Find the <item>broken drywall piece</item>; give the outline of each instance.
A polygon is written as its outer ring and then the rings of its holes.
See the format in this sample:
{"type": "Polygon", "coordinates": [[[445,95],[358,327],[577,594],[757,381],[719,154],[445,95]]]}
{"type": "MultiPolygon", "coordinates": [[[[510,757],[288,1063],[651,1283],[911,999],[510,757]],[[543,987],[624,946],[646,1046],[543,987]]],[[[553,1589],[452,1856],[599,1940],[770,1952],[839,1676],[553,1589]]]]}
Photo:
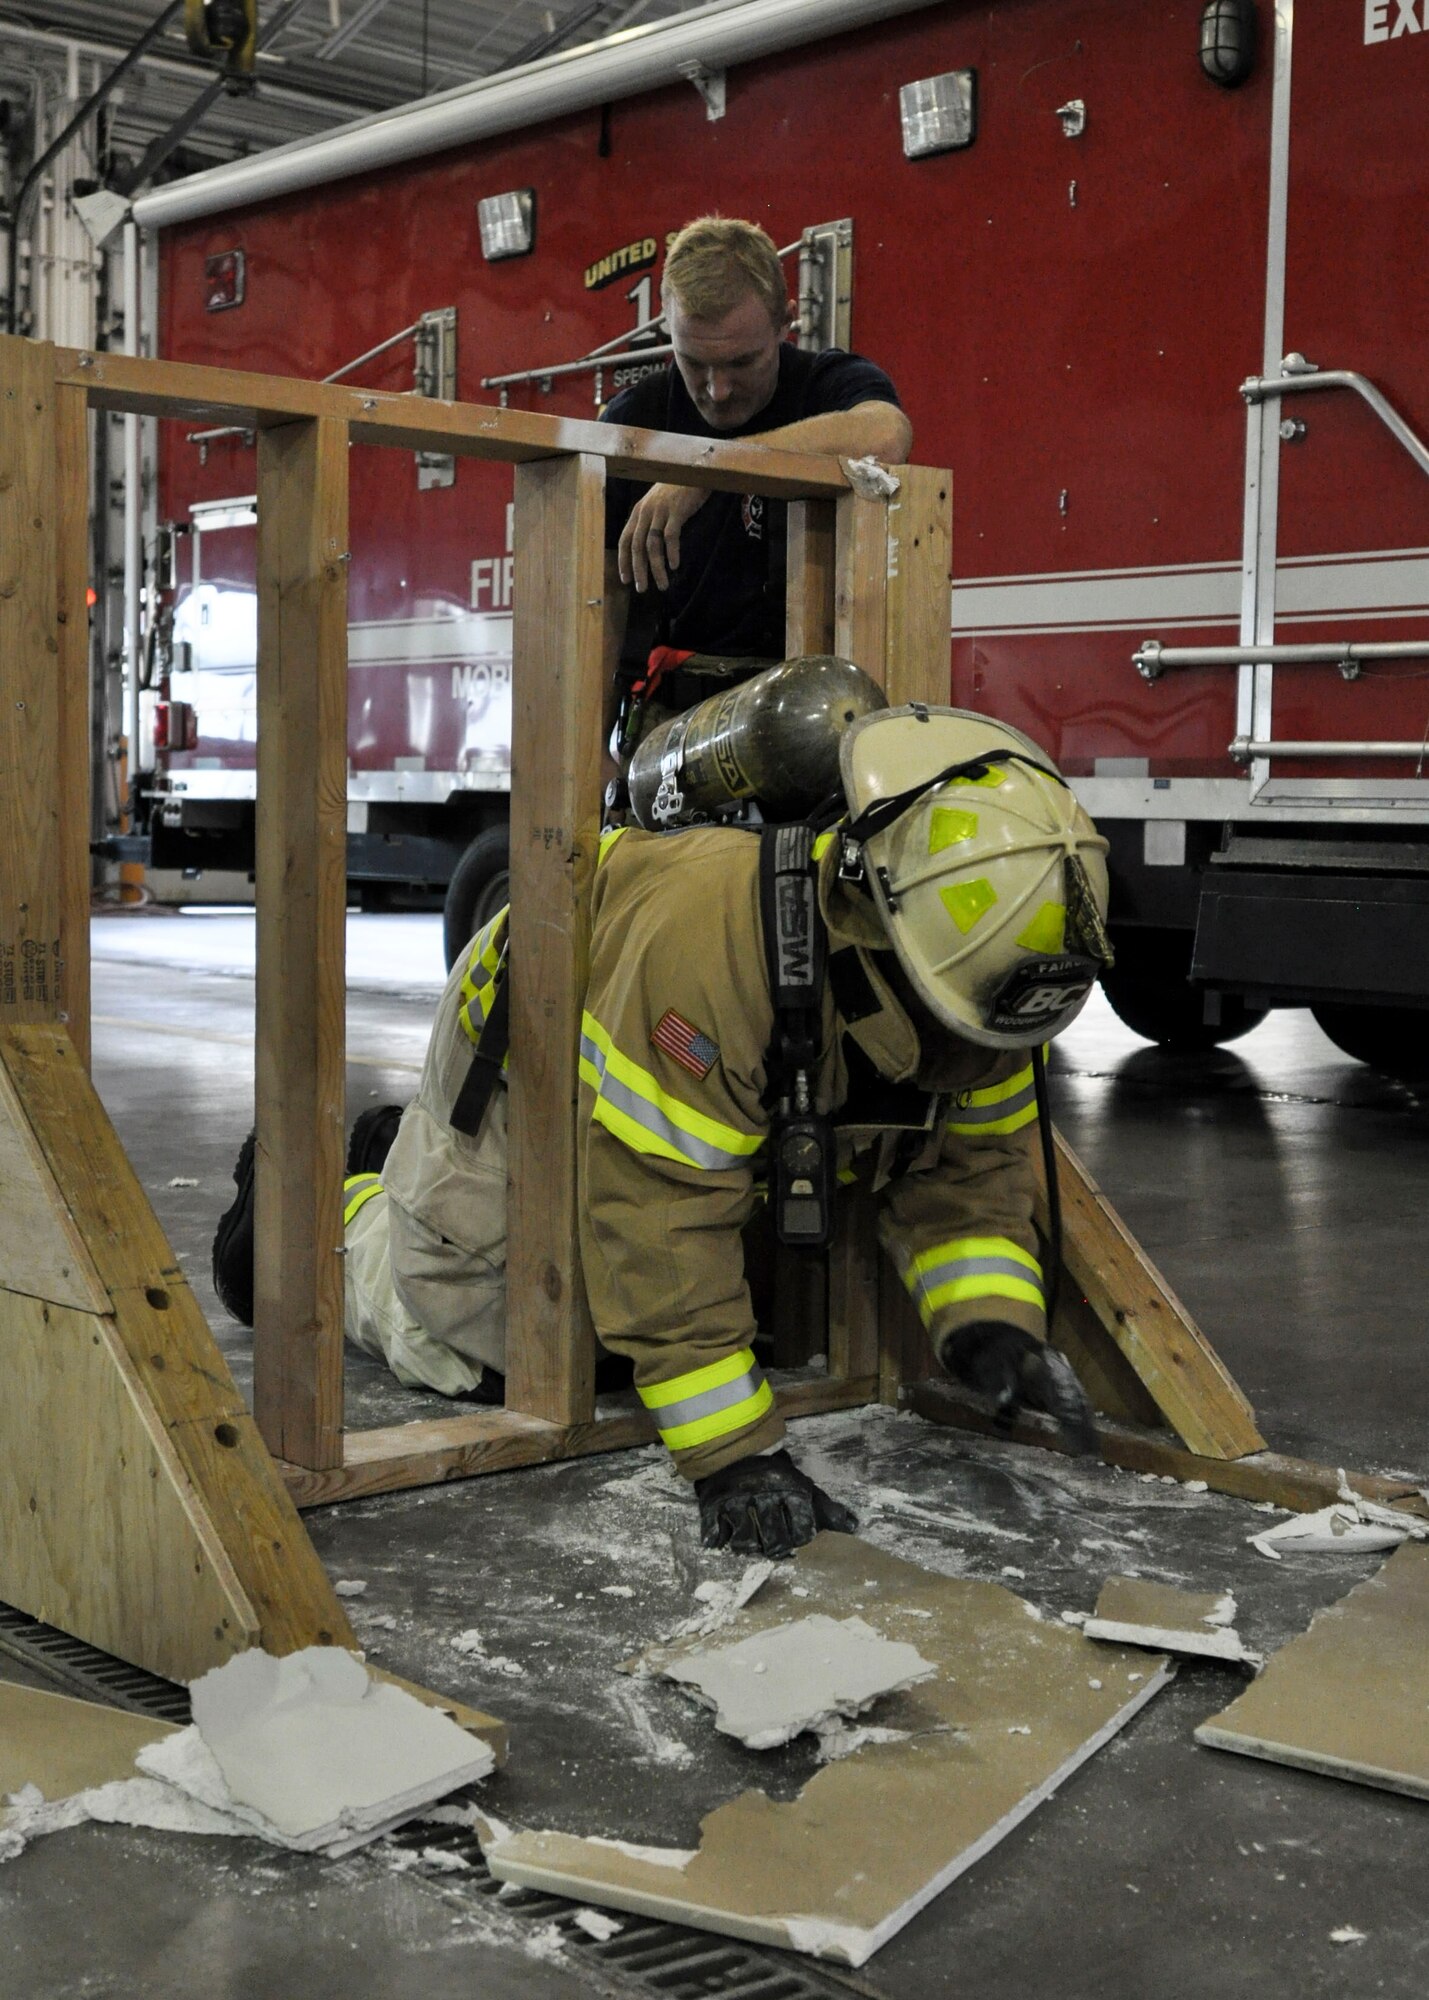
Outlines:
{"type": "MultiPolygon", "coordinates": [[[[885,1636],[911,1641],[938,1672],[898,1697],[898,1720],[908,1739],[867,1744],[852,1755],[823,1765],[794,1801],[776,1802],[753,1790],[707,1813],[693,1854],[547,1832],[515,1832],[483,1844],[494,1876],[591,1903],[859,1965],[1041,1803],[1168,1682],[1169,1662],[1093,1644],[1060,1621],[1029,1619],[1017,1597],[1001,1585],[933,1574],[850,1537],[825,1533],[772,1575],[731,1626],[738,1639],[786,1624],[805,1606],[835,1620],[853,1615],[876,1576],[885,1636]],[[1031,1728],[1030,1736],[1008,1735],[1009,1726],[1031,1728]]],[[[657,1671],[664,1665],[659,1649],[646,1660],[657,1671]]]]}
{"type": "Polygon", "coordinates": [[[1429,1799],[1429,1546],[1413,1541],[1399,1548],[1377,1572],[1337,1603],[1319,1612],[1306,1630],[1271,1657],[1259,1677],[1225,1710],[1195,1731],[1199,1743],[1429,1799]]]}
{"type": "Polygon", "coordinates": [[[1330,1941],[1337,1945],[1356,1944],[1366,1942],[1369,1935],[1351,1925],[1342,1925],[1329,1932],[1330,1941]]]}
{"type": "Polygon", "coordinates": [[[0,1799],[34,1786],[44,1799],[51,1802],[134,1776],[136,1754],[146,1746],[176,1732],[176,1725],[7,1681],[0,1681],[0,1799]]]}
{"type": "Polygon", "coordinates": [[[1233,1595],[1189,1592],[1138,1578],[1119,1576],[1105,1580],[1094,1612],[1081,1627],[1087,1638],[1258,1667],[1262,1657],[1250,1651],[1232,1628],[1237,1606],[1233,1595]]]}
{"type": "Polygon", "coordinates": [[[725,1645],[688,1650],[661,1667],[663,1675],[690,1689],[716,1710],[715,1727],[754,1749],[771,1749],[833,1720],[858,1716],[881,1695],[915,1685],[937,1671],[912,1645],[888,1640],[857,1615],[837,1621],[818,1612],[725,1645]]]}
{"type": "Polygon", "coordinates": [[[195,1728],[140,1754],[139,1766],[210,1805],[234,1811],[263,1837],[299,1850],[344,1853],[400,1823],[446,1793],[487,1775],[496,1763],[493,1751],[446,1716],[389,1683],[374,1680],[359,1660],[342,1648],[314,1647],[278,1659],[252,1648],[194,1681],[190,1691],[195,1728]]]}
{"type": "Polygon", "coordinates": [[[1308,1514],[1296,1514],[1257,1535],[1247,1538],[1251,1547],[1272,1560],[1280,1560],[1283,1553],[1367,1553],[1395,1548],[1410,1538],[1408,1528],[1396,1520],[1383,1524],[1364,1518],[1357,1505],[1340,1502],[1308,1514]]]}
{"type": "MultiPolygon", "coordinates": [[[[748,1564],[738,1578],[731,1580],[708,1580],[698,1585],[693,1594],[702,1608],[679,1623],[671,1632],[666,1643],[674,1643],[684,1638],[707,1636],[723,1628],[760,1590],[773,1574],[776,1566],[773,1561],[762,1559],[748,1564]]],[[[637,1663],[631,1663],[629,1671],[644,1671],[637,1663]]]]}
{"type": "Polygon", "coordinates": [[[366,1593],[369,1587],[367,1581],[355,1579],[341,1579],[334,1584],[334,1591],[337,1596],[345,1598],[355,1598],[360,1597],[366,1593]]]}

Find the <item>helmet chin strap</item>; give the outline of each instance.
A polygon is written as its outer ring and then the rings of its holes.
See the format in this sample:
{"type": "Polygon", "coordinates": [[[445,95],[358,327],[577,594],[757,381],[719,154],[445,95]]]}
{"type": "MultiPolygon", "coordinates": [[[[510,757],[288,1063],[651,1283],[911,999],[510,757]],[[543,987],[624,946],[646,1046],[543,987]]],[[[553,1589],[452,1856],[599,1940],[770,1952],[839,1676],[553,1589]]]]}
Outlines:
{"type": "Polygon", "coordinates": [[[1067,790],[1066,781],[1053,769],[1014,747],[987,752],[951,765],[933,776],[889,797],[875,801],[842,829],[846,850],[850,843],[860,847],[918,802],[928,792],[963,777],[973,780],[987,776],[994,766],[1016,761],[1067,790]]]}

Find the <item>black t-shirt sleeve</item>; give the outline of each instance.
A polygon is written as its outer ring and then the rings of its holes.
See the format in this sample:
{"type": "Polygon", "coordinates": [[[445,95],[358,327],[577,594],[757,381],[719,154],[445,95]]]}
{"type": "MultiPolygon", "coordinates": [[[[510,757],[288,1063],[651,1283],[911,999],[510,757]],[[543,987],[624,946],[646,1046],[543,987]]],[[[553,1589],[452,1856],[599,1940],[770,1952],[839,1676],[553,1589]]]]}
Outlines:
{"type": "Polygon", "coordinates": [[[885,402],[901,408],[900,400],[892,380],[882,368],[859,354],[830,348],[815,355],[805,386],[803,416],[813,416],[852,409],[861,404],[874,401],[885,402]]]}

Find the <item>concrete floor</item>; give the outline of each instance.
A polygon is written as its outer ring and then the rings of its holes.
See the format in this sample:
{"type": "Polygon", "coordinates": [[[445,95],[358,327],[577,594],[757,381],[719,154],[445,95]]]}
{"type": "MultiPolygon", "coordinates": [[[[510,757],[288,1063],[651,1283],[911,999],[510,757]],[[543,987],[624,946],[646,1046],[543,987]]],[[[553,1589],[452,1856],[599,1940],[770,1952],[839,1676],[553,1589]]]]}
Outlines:
{"type": "MultiPolygon", "coordinates": [[[[828,1993],[1188,2000],[1423,1994],[1429,1983],[1423,1804],[1195,1747],[1191,1731],[1242,1685],[1236,1670],[1190,1664],[1129,1729],[857,1974],[828,1976],[828,1993]],[[1329,1932],[1348,1923],[1368,1941],[1337,1947],[1329,1932]]],[[[1338,1464],[1424,1476],[1423,1213],[1429,1183],[1423,1112],[1411,1094],[1340,1057],[1304,1014],[1277,1015],[1244,1041],[1204,1059],[1170,1060],[1136,1042],[1098,1002],[1058,1046],[1053,1073],[1059,1123],[1249,1392],[1272,1445],[1338,1464]]],[[[649,1842],[694,1845],[701,1814],[752,1782],[789,1797],[814,1768],[801,1746],[757,1757],[722,1739],[677,1694],[620,1676],[617,1663],[687,1612],[694,1585],[729,1568],[698,1548],[691,1503],[656,1451],[648,1450],[357,1503],[306,1517],[331,1573],[368,1582],[353,1619],[375,1660],[499,1712],[512,1723],[513,1757],[486,1792],[499,1817],[649,1842]],[[454,1652],[451,1639],[475,1627],[487,1658],[454,1652]]],[[[0,1991],[45,2000],[97,1995],[266,1999],[635,1992],[613,1972],[576,1962],[549,1934],[384,1845],[332,1864],[238,1843],[88,1827],[48,1839],[0,1871],[0,1991]]],[[[1373,1569],[1375,1561],[1313,1556],[1271,1565],[1244,1544],[1266,1518],[1231,1500],[962,1436],[876,1410],[811,1420],[793,1435],[800,1460],[859,1510],[868,1539],[941,1572],[1003,1581],[1049,1610],[1088,1609],[1105,1574],[1127,1569],[1190,1587],[1235,1589],[1248,1643],[1274,1648],[1373,1569]]],[[[96,1081],[241,1380],[248,1376],[246,1339],[217,1309],[208,1284],[208,1244],[251,1107],[251,916],[162,915],[96,923],[96,1081]]],[[[349,1113],[412,1092],[441,969],[434,919],[375,917],[350,924],[349,1113]]],[[[368,1425],[443,1406],[400,1390],[363,1357],[350,1358],[348,1420],[368,1425]]]]}

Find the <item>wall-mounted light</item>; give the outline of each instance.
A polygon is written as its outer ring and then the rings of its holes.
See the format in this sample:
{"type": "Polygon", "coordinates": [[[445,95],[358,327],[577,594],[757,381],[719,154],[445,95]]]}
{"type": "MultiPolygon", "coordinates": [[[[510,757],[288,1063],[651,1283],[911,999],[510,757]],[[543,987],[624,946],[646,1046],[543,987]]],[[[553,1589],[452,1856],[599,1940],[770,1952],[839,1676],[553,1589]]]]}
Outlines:
{"type": "Polygon", "coordinates": [[[1258,23],[1254,0],[1207,0],[1200,18],[1200,63],[1204,74],[1213,82],[1225,88],[1235,88],[1248,79],[1255,65],[1258,23]]]}
{"type": "Polygon", "coordinates": [[[481,199],[478,203],[478,217],[483,257],[488,261],[497,261],[527,254],[534,248],[535,222],[535,193],[533,189],[523,189],[481,199]]]}
{"type": "Polygon", "coordinates": [[[900,91],[900,116],[905,157],[919,158],[969,146],[976,136],[976,70],[965,68],[904,85],[900,91]]]}

